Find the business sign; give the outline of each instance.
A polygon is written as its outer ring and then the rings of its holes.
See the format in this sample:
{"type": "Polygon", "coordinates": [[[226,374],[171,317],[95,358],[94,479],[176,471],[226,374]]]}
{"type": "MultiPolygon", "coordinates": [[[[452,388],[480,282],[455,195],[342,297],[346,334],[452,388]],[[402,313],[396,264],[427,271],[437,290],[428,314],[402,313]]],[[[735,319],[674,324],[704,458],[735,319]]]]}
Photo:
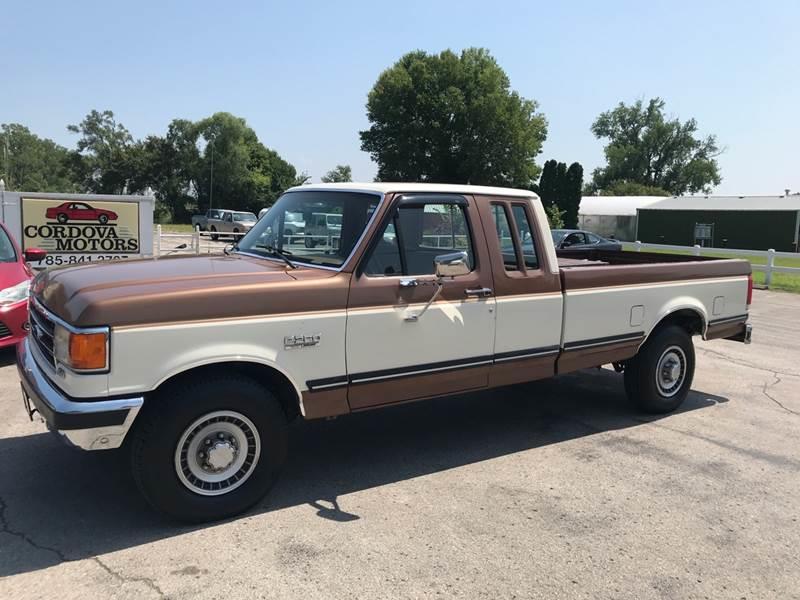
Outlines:
{"type": "Polygon", "coordinates": [[[44,267],[130,258],[141,255],[139,204],[133,201],[98,201],[31,198],[22,197],[22,249],[37,247],[45,250],[49,253],[37,266],[44,267]]]}

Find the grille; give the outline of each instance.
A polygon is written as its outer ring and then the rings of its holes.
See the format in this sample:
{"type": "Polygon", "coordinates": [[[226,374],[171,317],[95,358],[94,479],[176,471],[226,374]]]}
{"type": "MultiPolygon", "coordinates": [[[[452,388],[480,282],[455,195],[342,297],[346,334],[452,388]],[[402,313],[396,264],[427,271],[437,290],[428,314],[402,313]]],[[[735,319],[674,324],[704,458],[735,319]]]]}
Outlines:
{"type": "Polygon", "coordinates": [[[5,323],[1,322],[0,323],[0,339],[11,336],[11,332],[7,325],[5,323]]]}
{"type": "Polygon", "coordinates": [[[32,300],[29,304],[29,312],[31,328],[30,337],[42,353],[49,361],[55,367],[54,346],[54,334],[55,324],[32,300]]]}

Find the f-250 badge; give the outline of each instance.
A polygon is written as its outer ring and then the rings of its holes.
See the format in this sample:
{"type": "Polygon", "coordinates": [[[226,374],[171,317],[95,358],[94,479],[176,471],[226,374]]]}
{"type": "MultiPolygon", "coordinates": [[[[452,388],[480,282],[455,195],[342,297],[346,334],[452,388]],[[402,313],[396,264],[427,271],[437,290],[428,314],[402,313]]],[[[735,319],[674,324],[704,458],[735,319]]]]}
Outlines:
{"type": "Polygon", "coordinates": [[[284,344],[285,348],[298,348],[314,346],[320,343],[321,334],[315,334],[311,335],[304,335],[284,336],[284,344]]]}

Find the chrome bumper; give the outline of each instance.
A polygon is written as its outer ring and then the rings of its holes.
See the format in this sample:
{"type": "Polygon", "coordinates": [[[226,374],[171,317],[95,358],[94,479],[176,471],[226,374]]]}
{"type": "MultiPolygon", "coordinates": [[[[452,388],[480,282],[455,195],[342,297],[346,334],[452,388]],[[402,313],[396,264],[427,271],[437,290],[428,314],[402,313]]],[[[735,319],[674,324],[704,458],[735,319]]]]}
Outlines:
{"type": "Polygon", "coordinates": [[[67,443],[85,450],[99,450],[119,448],[143,404],[143,397],[137,397],[107,400],[95,400],[89,399],[78,401],[69,398],[53,385],[35,361],[32,355],[28,339],[24,339],[17,347],[17,365],[20,377],[25,408],[30,420],[37,411],[45,421],[49,429],[55,432],[67,443]]]}

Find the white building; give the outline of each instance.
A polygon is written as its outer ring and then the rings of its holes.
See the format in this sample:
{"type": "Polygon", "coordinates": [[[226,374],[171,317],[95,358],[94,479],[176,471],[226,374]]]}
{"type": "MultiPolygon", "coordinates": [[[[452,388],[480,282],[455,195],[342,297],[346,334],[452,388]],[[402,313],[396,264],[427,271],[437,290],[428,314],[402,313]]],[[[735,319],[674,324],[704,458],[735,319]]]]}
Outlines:
{"type": "Polygon", "coordinates": [[[637,210],[651,205],[666,198],[661,196],[584,196],[581,200],[579,211],[578,224],[579,228],[591,231],[607,238],[612,238],[624,241],[635,241],[637,226],[637,210]]]}

